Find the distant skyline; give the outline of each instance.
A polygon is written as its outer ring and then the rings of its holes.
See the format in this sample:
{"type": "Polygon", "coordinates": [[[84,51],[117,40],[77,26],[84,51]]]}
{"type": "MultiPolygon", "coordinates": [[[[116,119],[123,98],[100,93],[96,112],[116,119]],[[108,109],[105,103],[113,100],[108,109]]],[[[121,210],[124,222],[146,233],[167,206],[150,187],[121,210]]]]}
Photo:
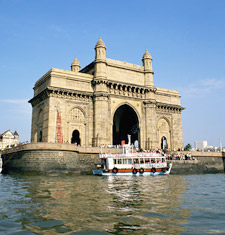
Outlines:
{"type": "Polygon", "coordinates": [[[9,129],[18,132],[21,142],[30,141],[32,108],[28,102],[33,96],[33,88],[36,81],[53,67],[63,69],[70,70],[70,66],[76,55],[82,68],[94,60],[94,47],[100,36],[107,46],[106,57],[139,65],[146,48],[153,58],[154,86],[177,90],[181,93],[181,105],[186,108],[182,113],[184,146],[189,143],[194,147],[194,141],[207,141],[208,145],[219,146],[219,139],[222,138],[222,145],[225,146],[225,16],[225,0],[198,0],[182,1],[178,0],[138,1],[127,0],[119,1],[88,0],[80,1],[67,0],[63,1],[56,0],[40,1],[14,0],[0,0],[0,82],[0,134],[9,129]]]}

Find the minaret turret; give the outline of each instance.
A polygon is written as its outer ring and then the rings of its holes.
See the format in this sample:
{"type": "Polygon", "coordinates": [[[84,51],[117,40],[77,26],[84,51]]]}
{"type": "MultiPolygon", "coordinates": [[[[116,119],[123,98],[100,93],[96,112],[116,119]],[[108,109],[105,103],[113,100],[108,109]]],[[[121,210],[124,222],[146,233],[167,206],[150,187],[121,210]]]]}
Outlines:
{"type": "Polygon", "coordinates": [[[106,47],[104,42],[102,41],[101,37],[100,37],[95,47],[95,60],[105,60],[106,58],[106,47]]]}
{"type": "Polygon", "coordinates": [[[152,58],[150,54],[147,49],[146,50],[143,56],[142,60],[144,69],[145,77],[145,85],[148,86],[154,86],[153,81],[153,75],[154,73],[152,69],[152,58]]]}
{"type": "Polygon", "coordinates": [[[80,71],[80,64],[76,56],[75,58],[71,65],[71,71],[78,72],[80,71]]]}
{"type": "Polygon", "coordinates": [[[106,124],[110,118],[107,111],[109,110],[109,100],[107,82],[107,76],[106,53],[106,47],[104,43],[100,37],[95,47],[95,60],[94,62],[95,70],[93,82],[94,95],[93,96],[93,103],[95,112],[94,113],[94,128],[93,132],[94,134],[93,141],[93,145],[96,146],[109,142],[109,135],[108,137],[109,130],[109,126],[106,124]]]}
{"type": "Polygon", "coordinates": [[[94,79],[97,80],[105,80],[106,78],[106,48],[105,44],[100,37],[95,47],[95,72],[94,79]]]}

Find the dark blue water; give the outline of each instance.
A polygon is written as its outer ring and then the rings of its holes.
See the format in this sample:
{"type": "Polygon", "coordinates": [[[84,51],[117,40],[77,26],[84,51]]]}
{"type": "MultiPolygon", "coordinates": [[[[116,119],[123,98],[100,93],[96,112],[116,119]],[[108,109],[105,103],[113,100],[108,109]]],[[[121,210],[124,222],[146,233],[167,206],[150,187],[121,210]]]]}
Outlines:
{"type": "Polygon", "coordinates": [[[53,175],[45,176],[27,176],[15,174],[16,175],[0,175],[0,234],[225,234],[225,174],[207,175],[175,176],[175,175],[151,177],[152,176],[140,177],[131,176],[127,177],[118,176],[110,177],[82,176],[53,175]]]}

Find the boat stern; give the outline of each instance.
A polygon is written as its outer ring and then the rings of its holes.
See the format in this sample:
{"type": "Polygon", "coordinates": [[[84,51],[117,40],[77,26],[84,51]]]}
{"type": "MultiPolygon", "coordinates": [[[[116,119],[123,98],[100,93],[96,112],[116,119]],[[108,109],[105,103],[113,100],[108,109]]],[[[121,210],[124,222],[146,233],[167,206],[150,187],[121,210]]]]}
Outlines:
{"type": "Polygon", "coordinates": [[[103,171],[100,169],[96,169],[92,170],[93,174],[95,175],[102,176],[103,175],[103,171]]]}
{"type": "Polygon", "coordinates": [[[167,172],[167,174],[170,174],[172,166],[172,163],[168,163],[168,168],[169,168],[167,172]]]}

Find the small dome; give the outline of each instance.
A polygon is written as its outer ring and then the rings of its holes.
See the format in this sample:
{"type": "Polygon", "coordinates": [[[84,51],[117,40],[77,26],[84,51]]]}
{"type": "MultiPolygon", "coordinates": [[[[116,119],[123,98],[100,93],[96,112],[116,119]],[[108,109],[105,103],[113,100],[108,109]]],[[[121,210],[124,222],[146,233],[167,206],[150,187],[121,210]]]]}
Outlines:
{"type": "Polygon", "coordinates": [[[151,55],[150,54],[146,48],[145,54],[144,54],[142,59],[152,59],[151,55]]]}
{"type": "Polygon", "coordinates": [[[95,47],[95,48],[99,47],[103,47],[106,48],[105,44],[102,40],[101,37],[100,37],[95,47]]]}
{"type": "Polygon", "coordinates": [[[80,64],[76,56],[74,60],[71,65],[72,66],[80,66],[80,64]]]}

